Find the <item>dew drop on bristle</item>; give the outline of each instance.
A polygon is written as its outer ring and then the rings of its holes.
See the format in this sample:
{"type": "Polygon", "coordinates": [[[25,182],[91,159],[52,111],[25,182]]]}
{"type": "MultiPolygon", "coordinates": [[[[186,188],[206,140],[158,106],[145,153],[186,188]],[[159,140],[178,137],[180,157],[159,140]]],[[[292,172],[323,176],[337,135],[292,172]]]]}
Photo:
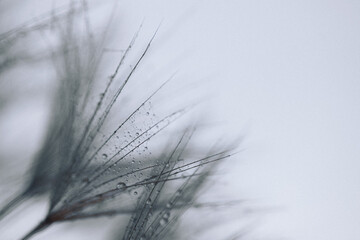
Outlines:
{"type": "Polygon", "coordinates": [[[160,221],[160,225],[163,226],[167,224],[168,223],[168,219],[166,218],[162,218],[160,221]]]}
{"type": "Polygon", "coordinates": [[[178,196],[182,195],[181,194],[181,190],[177,190],[179,191],[176,191],[175,195],[178,196]]]}
{"type": "Polygon", "coordinates": [[[170,212],[166,212],[163,216],[164,219],[168,219],[170,216],[170,212]]]}
{"type": "Polygon", "coordinates": [[[117,189],[119,190],[123,190],[127,188],[126,184],[122,182],[119,182],[117,185],[117,189]]]}
{"type": "Polygon", "coordinates": [[[107,154],[102,154],[103,159],[106,159],[108,157],[107,154]]]}

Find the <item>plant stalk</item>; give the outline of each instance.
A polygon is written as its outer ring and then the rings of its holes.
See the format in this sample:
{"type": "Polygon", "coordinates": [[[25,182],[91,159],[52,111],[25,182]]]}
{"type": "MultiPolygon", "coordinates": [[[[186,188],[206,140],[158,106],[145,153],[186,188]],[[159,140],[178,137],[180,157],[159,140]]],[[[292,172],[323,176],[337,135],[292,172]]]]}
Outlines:
{"type": "Polygon", "coordinates": [[[44,230],[52,224],[52,223],[45,220],[46,221],[41,222],[32,230],[26,235],[21,239],[23,240],[27,240],[34,236],[37,233],[44,230]]]}

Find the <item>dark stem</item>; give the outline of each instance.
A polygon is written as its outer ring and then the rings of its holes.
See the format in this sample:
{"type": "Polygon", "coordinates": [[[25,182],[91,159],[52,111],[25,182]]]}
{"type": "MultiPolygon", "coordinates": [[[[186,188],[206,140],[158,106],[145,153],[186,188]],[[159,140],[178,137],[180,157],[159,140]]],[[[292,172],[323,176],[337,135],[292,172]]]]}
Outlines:
{"type": "Polygon", "coordinates": [[[52,223],[45,220],[46,221],[44,221],[40,223],[32,230],[25,236],[21,239],[23,240],[27,240],[29,239],[37,233],[45,229],[51,225],[52,223]]]}
{"type": "Polygon", "coordinates": [[[0,220],[6,216],[8,214],[15,208],[25,200],[28,196],[27,197],[28,193],[29,192],[25,191],[17,195],[12,199],[2,208],[1,207],[0,214],[0,220]]]}

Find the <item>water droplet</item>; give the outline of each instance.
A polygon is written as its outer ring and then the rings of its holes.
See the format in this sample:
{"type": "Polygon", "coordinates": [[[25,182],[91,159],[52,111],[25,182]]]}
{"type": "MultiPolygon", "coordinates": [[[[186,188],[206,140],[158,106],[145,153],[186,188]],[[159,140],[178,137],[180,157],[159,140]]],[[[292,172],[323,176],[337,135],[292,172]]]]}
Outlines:
{"type": "Polygon", "coordinates": [[[134,191],[133,194],[136,195],[139,193],[136,191],[134,191]]]}
{"type": "Polygon", "coordinates": [[[127,187],[125,183],[121,182],[120,181],[117,185],[117,189],[122,190],[126,189],[127,187]]]}
{"type": "Polygon", "coordinates": [[[151,203],[151,199],[148,199],[146,202],[147,205],[150,205],[151,203]]]}
{"type": "Polygon", "coordinates": [[[166,212],[163,216],[164,219],[168,219],[170,216],[170,212],[166,212]]]}
{"type": "Polygon", "coordinates": [[[136,135],[139,136],[140,135],[139,132],[136,132],[136,135]]]}
{"type": "Polygon", "coordinates": [[[160,225],[163,226],[167,224],[168,223],[168,219],[164,218],[163,217],[160,221],[160,225]]]}
{"type": "Polygon", "coordinates": [[[172,205],[170,202],[166,204],[166,208],[171,208],[171,204],[172,205]]]}
{"type": "Polygon", "coordinates": [[[108,157],[107,154],[103,153],[105,154],[102,154],[102,157],[105,159],[108,157]]]}

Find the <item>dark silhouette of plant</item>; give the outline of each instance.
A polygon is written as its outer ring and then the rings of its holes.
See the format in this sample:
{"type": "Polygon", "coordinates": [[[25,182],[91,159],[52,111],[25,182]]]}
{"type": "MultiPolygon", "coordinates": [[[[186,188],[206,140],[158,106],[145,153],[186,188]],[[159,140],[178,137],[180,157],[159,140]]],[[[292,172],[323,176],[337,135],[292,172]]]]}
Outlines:
{"type": "MultiPolygon", "coordinates": [[[[0,34],[0,43],[1,49],[5,49],[0,54],[3,55],[12,50],[10,49],[29,34],[35,31],[44,31],[49,28],[54,28],[59,30],[59,38],[63,39],[57,50],[51,49],[51,54],[46,54],[53,60],[59,78],[57,92],[53,100],[52,114],[43,145],[33,162],[32,168],[29,172],[31,175],[22,191],[6,204],[0,211],[0,219],[6,215],[10,210],[23,201],[30,197],[46,193],[54,180],[59,163],[56,157],[66,138],[65,132],[71,129],[67,129],[73,120],[74,110],[79,104],[86,105],[88,95],[92,86],[101,56],[101,53],[105,39],[101,39],[96,46],[92,38],[86,38],[80,43],[78,36],[71,27],[74,25],[74,18],[80,14],[84,15],[84,6],[74,4],[69,7],[54,9],[52,12],[31,20],[10,31],[0,34]],[[81,58],[81,62],[77,60],[81,58]]],[[[11,67],[9,58],[13,64],[28,58],[30,61],[34,61],[35,57],[26,55],[22,55],[17,57],[5,57],[6,60],[0,67],[7,71],[11,67]]]]}

